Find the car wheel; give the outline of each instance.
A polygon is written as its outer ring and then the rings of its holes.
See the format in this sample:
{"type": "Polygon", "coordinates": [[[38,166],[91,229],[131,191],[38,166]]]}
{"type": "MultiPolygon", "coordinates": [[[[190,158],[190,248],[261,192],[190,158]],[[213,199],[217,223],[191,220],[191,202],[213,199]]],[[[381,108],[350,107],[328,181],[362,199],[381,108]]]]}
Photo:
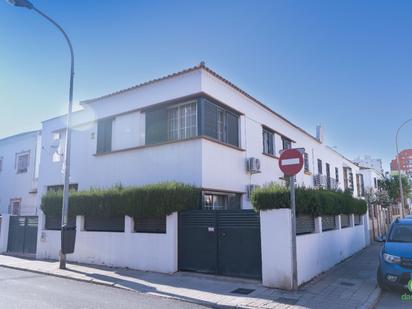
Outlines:
{"type": "Polygon", "coordinates": [[[379,268],[378,267],[377,274],[377,281],[378,285],[382,291],[388,291],[389,289],[387,285],[385,284],[383,279],[379,268]]]}

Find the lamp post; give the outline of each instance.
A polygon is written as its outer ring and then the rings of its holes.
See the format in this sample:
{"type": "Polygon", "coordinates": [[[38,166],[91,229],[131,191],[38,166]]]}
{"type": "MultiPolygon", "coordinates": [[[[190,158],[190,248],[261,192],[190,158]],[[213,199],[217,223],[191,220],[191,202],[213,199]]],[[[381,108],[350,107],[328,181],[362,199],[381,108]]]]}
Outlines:
{"type": "MultiPolygon", "coordinates": [[[[69,192],[70,170],[70,160],[71,138],[72,111],[73,99],[73,89],[74,67],[74,55],[72,45],[68,36],[60,25],[51,18],[41,11],[35,7],[32,3],[27,0],[6,0],[13,6],[26,8],[34,11],[46,19],[54,25],[63,35],[69,47],[71,60],[70,73],[69,101],[67,118],[66,133],[65,147],[64,166],[64,185],[63,194],[62,217],[62,228],[61,232],[63,236],[64,227],[67,225],[69,201],[69,192]]],[[[63,253],[63,242],[61,243],[60,260],[60,269],[66,269],[66,254],[63,253]]]]}
{"type": "Polygon", "coordinates": [[[399,154],[398,140],[398,136],[401,129],[408,123],[412,121],[412,118],[409,119],[403,122],[397,130],[396,135],[396,143],[397,161],[397,165],[399,177],[400,196],[401,200],[402,213],[402,217],[404,217],[404,202],[403,187],[401,173],[399,154]]]}

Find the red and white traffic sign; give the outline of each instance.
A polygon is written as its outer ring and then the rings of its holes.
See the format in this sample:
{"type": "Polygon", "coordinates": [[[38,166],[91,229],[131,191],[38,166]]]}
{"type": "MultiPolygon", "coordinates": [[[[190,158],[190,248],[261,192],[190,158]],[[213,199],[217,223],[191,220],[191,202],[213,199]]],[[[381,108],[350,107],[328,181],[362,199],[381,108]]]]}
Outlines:
{"type": "Polygon", "coordinates": [[[300,149],[287,149],[281,153],[279,160],[279,166],[282,172],[287,176],[293,176],[297,174],[302,168],[304,163],[302,152],[300,149]]]}

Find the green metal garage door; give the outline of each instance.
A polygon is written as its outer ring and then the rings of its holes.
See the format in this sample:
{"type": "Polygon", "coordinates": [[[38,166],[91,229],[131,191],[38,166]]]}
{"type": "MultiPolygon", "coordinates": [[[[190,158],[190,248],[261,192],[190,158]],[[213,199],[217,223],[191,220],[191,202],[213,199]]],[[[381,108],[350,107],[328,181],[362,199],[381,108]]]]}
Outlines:
{"type": "Polygon", "coordinates": [[[179,270],[192,271],[215,274],[248,278],[261,279],[261,251],[260,228],[260,219],[259,214],[252,210],[215,211],[203,210],[194,210],[179,213],[179,232],[178,237],[179,250],[178,252],[179,270]]]}
{"type": "Polygon", "coordinates": [[[38,216],[11,216],[9,225],[8,246],[8,253],[32,255],[36,253],[37,240],[38,216]]]}

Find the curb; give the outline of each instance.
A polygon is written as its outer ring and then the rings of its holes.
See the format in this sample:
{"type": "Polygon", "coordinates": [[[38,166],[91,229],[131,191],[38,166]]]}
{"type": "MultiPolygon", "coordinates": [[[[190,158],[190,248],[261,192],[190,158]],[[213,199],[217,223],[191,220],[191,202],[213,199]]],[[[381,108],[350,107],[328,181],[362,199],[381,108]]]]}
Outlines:
{"type": "Polygon", "coordinates": [[[368,298],[367,302],[362,306],[359,308],[364,309],[370,309],[375,308],[375,307],[379,300],[382,292],[380,288],[378,287],[375,288],[375,289],[368,298]]]}

